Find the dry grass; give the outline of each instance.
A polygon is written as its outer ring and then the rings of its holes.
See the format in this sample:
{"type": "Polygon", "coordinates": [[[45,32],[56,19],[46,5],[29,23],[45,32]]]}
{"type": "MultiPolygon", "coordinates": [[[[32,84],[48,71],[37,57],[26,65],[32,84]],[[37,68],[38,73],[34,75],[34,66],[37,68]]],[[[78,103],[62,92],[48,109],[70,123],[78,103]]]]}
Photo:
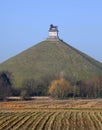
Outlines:
{"type": "Polygon", "coordinates": [[[88,98],[88,100],[84,99],[85,100],[80,99],[76,100],[54,100],[47,97],[42,98],[37,97],[35,100],[25,101],[10,101],[0,102],[0,110],[3,111],[25,111],[23,110],[27,111],[40,110],[38,111],[43,110],[81,110],[79,109],[84,110],[98,110],[102,111],[102,100],[100,99],[93,99],[89,100],[88,98]]]}

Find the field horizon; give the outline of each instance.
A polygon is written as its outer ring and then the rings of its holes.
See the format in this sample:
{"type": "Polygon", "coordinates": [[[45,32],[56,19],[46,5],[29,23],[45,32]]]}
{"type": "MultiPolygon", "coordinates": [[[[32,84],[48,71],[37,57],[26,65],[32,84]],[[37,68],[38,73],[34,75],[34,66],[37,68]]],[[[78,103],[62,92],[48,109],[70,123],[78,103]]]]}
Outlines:
{"type": "Polygon", "coordinates": [[[10,111],[8,110],[13,111],[13,110],[16,111],[25,111],[23,110],[28,111],[33,111],[37,110],[37,109],[42,111],[43,110],[56,110],[54,111],[61,110],[98,110],[102,111],[102,99],[71,99],[59,100],[55,99],[45,96],[40,96],[42,97],[36,96],[38,97],[33,97],[32,100],[28,100],[26,101],[22,100],[21,101],[19,97],[10,97],[15,100],[15,98],[19,100],[17,101],[4,101],[0,102],[0,110],[3,111],[5,110],[10,111]]]}

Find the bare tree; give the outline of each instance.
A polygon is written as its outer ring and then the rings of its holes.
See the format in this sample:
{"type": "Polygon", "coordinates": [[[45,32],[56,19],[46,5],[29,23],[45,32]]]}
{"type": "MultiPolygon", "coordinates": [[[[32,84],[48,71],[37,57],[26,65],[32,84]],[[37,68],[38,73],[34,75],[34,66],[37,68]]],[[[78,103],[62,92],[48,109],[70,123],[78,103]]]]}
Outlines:
{"type": "Polygon", "coordinates": [[[33,79],[25,79],[22,84],[21,94],[20,95],[22,99],[24,99],[28,98],[34,93],[35,85],[35,80],[33,79]]]}
{"type": "Polygon", "coordinates": [[[49,93],[52,97],[57,98],[61,98],[62,99],[67,97],[67,95],[71,93],[71,86],[70,82],[69,82],[66,80],[62,78],[57,80],[52,81],[50,86],[49,89],[49,93]]]}
{"type": "Polygon", "coordinates": [[[11,92],[12,82],[11,78],[12,80],[11,76],[12,77],[10,72],[6,71],[2,71],[1,73],[0,71],[0,99],[3,100],[8,96],[10,96],[11,92]]]}

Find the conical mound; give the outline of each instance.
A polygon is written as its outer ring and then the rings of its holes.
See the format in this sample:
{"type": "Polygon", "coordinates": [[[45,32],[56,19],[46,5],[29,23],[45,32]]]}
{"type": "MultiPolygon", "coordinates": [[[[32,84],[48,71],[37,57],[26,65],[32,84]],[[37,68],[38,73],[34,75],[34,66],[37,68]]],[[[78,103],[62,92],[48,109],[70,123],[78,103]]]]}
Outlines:
{"type": "Polygon", "coordinates": [[[16,85],[19,87],[24,79],[27,79],[32,78],[36,80],[34,81],[40,81],[45,78],[55,77],[61,75],[59,74],[63,74],[63,75],[71,80],[76,80],[76,81],[80,80],[84,80],[91,79],[97,77],[102,76],[102,64],[89,56],[76,49],[71,46],[60,40],[45,40],[34,46],[17,55],[10,59],[0,65],[0,70],[7,70],[13,73],[16,85]]]}

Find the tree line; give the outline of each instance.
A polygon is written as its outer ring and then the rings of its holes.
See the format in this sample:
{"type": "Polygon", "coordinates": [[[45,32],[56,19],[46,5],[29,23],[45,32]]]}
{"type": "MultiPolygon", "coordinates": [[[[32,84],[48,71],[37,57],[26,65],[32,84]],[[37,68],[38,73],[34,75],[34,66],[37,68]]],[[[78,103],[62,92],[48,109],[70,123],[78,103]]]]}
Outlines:
{"type": "Polygon", "coordinates": [[[22,87],[20,88],[19,89],[14,87],[13,82],[14,78],[10,72],[6,71],[2,71],[1,73],[0,71],[0,100],[7,100],[5,99],[9,96],[21,96],[21,98],[25,100],[30,98],[32,96],[50,96],[57,99],[75,98],[101,98],[102,96],[102,77],[95,78],[90,80],[79,80],[75,82],[71,81],[64,77],[57,77],[59,78],[48,76],[42,79],[42,82],[38,82],[38,83],[33,79],[25,79],[22,83],[22,87]]]}

